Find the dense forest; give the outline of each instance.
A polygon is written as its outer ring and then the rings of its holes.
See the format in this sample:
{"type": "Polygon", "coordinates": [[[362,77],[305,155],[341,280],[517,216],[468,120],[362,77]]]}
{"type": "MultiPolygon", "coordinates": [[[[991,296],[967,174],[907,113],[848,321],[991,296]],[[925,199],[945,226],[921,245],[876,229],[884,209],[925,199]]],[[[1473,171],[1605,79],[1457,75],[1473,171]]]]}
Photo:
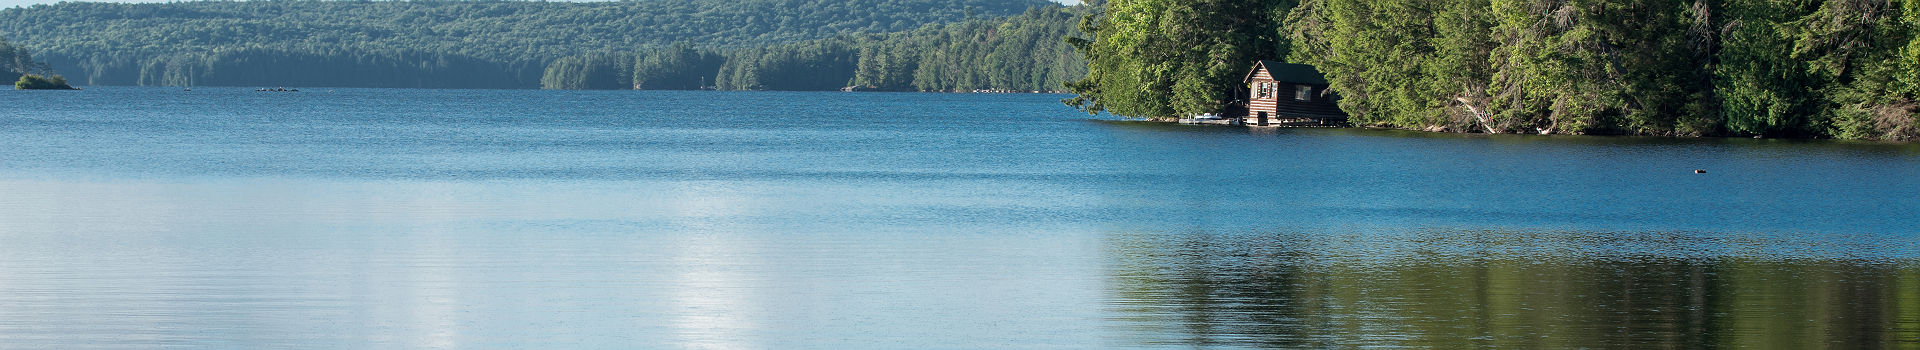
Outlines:
{"type": "Polygon", "coordinates": [[[831,90],[845,87],[881,91],[1061,91],[1065,82],[1076,80],[1085,75],[1085,63],[1066,40],[1079,35],[1075,24],[1082,8],[1050,6],[1032,8],[1018,16],[974,20],[926,27],[899,33],[853,35],[787,44],[734,48],[701,48],[685,43],[635,52],[591,53],[560,58],[549,64],[541,86],[556,89],[686,89],[709,88],[728,90],[831,90]]]}
{"type": "Polygon", "coordinates": [[[1067,85],[1078,96],[1066,102],[1091,112],[1104,111],[1119,115],[1139,117],[1163,117],[1217,112],[1236,97],[1232,95],[1255,60],[1284,58],[1291,45],[1280,31],[1285,17],[1296,4],[1293,0],[1118,0],[1086,2],[1103,10],[1084,18],[1080,25],[1082,31],[1093,36],[1092,40],[1076,38],[1071,43],[1086,55],[1090,71],[1086,78],[1067,85]]]}
{"type": "Polygon", "coordinates": [[[1325,74],[1356,124],[1455,132],[1821,137],[1904,140],[1920,138],[1920,120],[1916,120],[1920,85],[1920,0],[1258,0],[1112,0],[1096,4],[1103,10],[1080,23],[1091,38],[1074,43],[1088,57],[1089,77],[1068,85],[1079,96],[1066,102],[1083,109],[1140,117],[1164,117],[1219,111],[1230,99],[1223,87],[1236,85],[1252,59],[1269,58],[1316,65],[1325,74]]]}
{"type": "Polygon", "coordinates": [[[624,52],[688,41],[712,48],[758,47],[863,34],[907,31],[938,23],[953,23],[1015,15],[1033,7],[1058,6],[1044,0],[647,0],[611,2],[455,1],[201,1],[137,4],[67,2],[0,10],[0,34],[30,45],[52,66],[76,76],[76,81],[102,85],[163,85],[447,87],[531,88],[539,86],[549,63],[561,57],[598,52],[624,52]]]}
{"type": "Polygon", "coordinates": [[[1355,124],[1453,132],[1819,137],[1910,140],[1920,136],[1920,0],[1094,0],[1070,8],[1039,0],[660,0],[582,3],[511,1],[295,1],[204,1],[157,4],[62,3],[0,10],[0,34],[28,44],[44,63],[35,62],[13,44],[0,54],[13,74],[65,70],[85,84],[622,89],[827,90],[845,87],[881,91],[1070,90],[1077,95],[1066,102],[1083,110],[1138,117],[1167,117],[1222,111],[1252,61],[1268,58],[1314,65],[1325,73],[1355,124]]]}

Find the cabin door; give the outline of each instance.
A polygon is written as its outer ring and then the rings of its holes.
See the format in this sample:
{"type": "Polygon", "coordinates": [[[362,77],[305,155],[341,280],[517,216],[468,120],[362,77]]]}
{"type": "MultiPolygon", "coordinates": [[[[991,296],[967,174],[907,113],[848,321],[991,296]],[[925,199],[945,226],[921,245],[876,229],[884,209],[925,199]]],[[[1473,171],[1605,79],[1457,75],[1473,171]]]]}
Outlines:
{"type": "Polygon", "coordinates": [[[1257,126],[1269,126],[1269,118],[1268,113],[1264,111],[1257,112],[1257,126]]]}

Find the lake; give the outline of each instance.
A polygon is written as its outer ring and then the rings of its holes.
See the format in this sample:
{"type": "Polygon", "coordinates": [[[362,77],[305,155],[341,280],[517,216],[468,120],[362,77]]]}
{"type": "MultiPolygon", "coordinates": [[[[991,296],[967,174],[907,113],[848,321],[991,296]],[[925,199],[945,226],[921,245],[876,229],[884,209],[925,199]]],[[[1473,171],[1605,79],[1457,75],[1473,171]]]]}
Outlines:
{"type": "Polygon", "coordinates": [[[274,93],[246,89],[93,87],[84,91],[0,91],[0,349],[183,348],[653,348],[669,349],[900,348],[1663,347],[1917,348],[1920,340],[1920,146],[1839,141],[1437,134],[1359,129],[1258,129],[1137,123],[1078,113],[1059,104],[1062,95],[981,94],[343,89],[274,93]]]}

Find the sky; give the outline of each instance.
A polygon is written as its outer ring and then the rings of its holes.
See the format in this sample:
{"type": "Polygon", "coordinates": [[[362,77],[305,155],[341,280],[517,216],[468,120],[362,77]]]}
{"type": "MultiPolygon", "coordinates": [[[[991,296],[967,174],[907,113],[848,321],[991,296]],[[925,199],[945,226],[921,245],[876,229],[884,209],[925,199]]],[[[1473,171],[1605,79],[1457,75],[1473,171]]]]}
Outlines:
{"type": "MultiPolygon", "coordinates": [[[[9,8],[17,6],[25,6],[37,4],[51,4],[60,2],[64,0],[0,0],[0,8],[9,8]]],[[[149,2],[168,2],[164,0],[154,1],[156,0],[85,0],[92,2],[111,2],[126,3],[149,2]]],[[[1074,4],[1078,4],[1081,0],[1050,0],[1057,2],[1070,5],[1074,4]]]]}

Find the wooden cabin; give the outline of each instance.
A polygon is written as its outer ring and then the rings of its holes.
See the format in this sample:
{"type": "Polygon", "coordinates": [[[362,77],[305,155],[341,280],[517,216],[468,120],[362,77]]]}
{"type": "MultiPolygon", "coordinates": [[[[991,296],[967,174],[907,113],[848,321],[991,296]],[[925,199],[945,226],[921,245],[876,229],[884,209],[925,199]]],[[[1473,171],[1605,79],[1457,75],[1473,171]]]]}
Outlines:
{"type": "Polygon", "coordinates": [[[1324,76],[1310,65],[1281,63],[1276,61],[1262,60],[1255,63],[1251,70],[1244,79],[1246,92],[1240,94],[1244,99],[1230,108],[1229,115],[1239,117],[1242,124],[1252,126],[1328,126],[1345,124],[1347,117],[1337,104],[1338,97],[1330,92],[1324,76]]]}

